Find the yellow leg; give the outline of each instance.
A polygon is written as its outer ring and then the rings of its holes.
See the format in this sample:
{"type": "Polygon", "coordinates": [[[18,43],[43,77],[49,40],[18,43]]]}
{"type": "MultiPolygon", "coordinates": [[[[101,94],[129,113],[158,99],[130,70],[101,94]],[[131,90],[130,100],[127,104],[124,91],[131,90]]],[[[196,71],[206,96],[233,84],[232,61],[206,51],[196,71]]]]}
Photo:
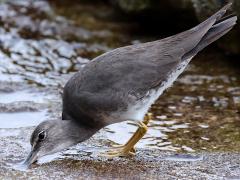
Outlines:
{"type": "MultiPolygon", "coordinates": [[[[127,145],[130,140],[131,142],[133,138],[134,139],[136,136],[136,134],[140,133],[141,129],[141,125],[134,134],[128,141],[125,145],[115,145],[114,148],[122,148],[127,145]]],[[[147,113],[145,117],[144,118],[143,122],[141,122],[147,126],[150,120],[151,118],[152,120],[152,113],[147,113]]],[[[133,148],[134,153],[135,151],[133,146],[133,148]]],[[[139,123],[136,124],[139,125],[139,123]]]]}
{"type": "Polygon", "coordinates": [[[139,140],[146,134],[148,127],[147,129],[147,125],[151,117],[151,116],[150,112],[144,119],[143,122],[138,122],[137,124],[139,127],[132,137],[130,138],[126,144],[122,146],[116,147],[114,149],[110,150],[105,153],[101,154],[104,156],[110,157],[123,156],[135,155],[135,151],[134,147],[139,140]]]}

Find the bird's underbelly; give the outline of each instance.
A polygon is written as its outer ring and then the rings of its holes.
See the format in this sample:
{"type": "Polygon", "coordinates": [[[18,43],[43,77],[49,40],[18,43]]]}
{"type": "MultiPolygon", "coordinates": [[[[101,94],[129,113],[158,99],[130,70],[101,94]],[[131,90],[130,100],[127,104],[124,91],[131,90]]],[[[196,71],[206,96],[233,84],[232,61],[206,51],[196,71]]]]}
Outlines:
{"type": "Polygon", "coordinates": [[[133,103],[129,104],[127,110],[122,112],[118,112],[117,114],[114,114],[114,120],[115,118],[116,122],[130,120],[138,121],[142,121],[145,115],[148,111],[151,106],[159,97],[163,92],[166,89],[170,87],[177,78],[184,70],[192,58],[190,58],[180,63],[176,70],[171,73],[168,77],[166,81],[161,84],[161,86],[155,89],[149,90],[144,97],[137,101],[133,103]]]}

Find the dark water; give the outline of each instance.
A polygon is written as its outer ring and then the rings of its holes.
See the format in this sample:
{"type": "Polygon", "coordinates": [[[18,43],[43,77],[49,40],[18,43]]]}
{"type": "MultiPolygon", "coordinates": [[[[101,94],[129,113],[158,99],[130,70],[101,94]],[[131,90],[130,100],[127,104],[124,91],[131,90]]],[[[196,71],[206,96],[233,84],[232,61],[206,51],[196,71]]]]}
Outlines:
{"type": "MultiPolygon", "coordinates": [[[[28,139],[33,126],[46,119],[59,117],[61,112],[61,98],[60,94],[63,86],[69,77],[96,56],[111,49],[128,44],[138,43],[155,37],[135,36],[133,32],[138,30],[136,24],[113,20],[113,12],[105,4],[96,4],[94,7],[88,4],[50,3],[43,1],[14,1],[0,4],[0,84],[0,137],[1,141],[0,145],[5,147],[0,153],[5,165],[11,156],[11,161],[16,161],[23,155],[20,150],[25,151],[29,146],[28,139]],[[15,144],[13,150],[9,142],[15,144]]],[[[239,59],[223,55],[219,49],[210,48],[210,50],[205,51],[195,58],[187,70],[170,89],[166,91],[152,107],[153,118],[149,125],[149,131],[136,147],[145,148],[155,148],[168,151],[185,152],[208,151],[234,151],[239,152],[240,146],[240,67],[239,59]]],[[[95,139],[99,147],[103,145],[125,143],[134,131],[137,128],[129,123],[121,123],[105,128],[95,139]]],[[[95,144],[90,144],[93,149],[95,144]]]]}

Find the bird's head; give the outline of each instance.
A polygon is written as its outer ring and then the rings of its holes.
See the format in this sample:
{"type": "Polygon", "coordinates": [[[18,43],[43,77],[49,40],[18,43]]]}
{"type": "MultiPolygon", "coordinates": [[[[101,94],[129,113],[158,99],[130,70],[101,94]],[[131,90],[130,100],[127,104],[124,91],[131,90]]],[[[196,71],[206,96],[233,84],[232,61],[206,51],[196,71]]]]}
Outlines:
{"type": "Polygon", "coordinates": [[[32,134],[30,139],[31,147],[31,151],[26,159],[24,163],[24,165],[28,167],[33,163],[37,161],[37,159],[46,155],[52,154],[56,152],[58,152],[76,144],[85,140],[91,137],[91,136],[96,132],[91,129],[87,129],[77,125],[72,122],[73,121],[67,120],[48,120],[50,121],[45,121],[39,124],[35,129],[32,134]]]}

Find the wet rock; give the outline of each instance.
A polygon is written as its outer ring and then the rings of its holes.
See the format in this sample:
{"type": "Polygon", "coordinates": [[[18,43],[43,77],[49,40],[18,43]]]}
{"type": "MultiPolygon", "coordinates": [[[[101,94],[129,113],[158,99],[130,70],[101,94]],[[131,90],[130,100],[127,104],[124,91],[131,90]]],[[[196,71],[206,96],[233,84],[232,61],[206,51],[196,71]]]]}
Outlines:
{"type": "MultiPolygon", "coordinates": [[[[155,24],[156,22],[160,23],[166,22],[165,18],[167,17],[167,21],[170,28],[169,22],[174,21],[179,27],[183,26],[179,24],[185,24],[185,29],[189,27],[187,24],[193,24],[192,22],[197,19],[200,23],[201,22],[210,16],[227,3],[227,1],[215,0],[189,0],[165,1],[143,0],[139,1],[135,0],[130,1],[122,0],[112,0],[114,6],[118,7],[120,9],[124,12],[131,15],[142,17],[148,17],[142,21],[148,21],[152,19],[156,19],[151,23],[155,24]],[[178,23],[179,20],[182,23],[178,23]]],[[[218,41],[218,45],[227,52],[232,52],[230,53],[236,54],[240,53],[240,41],[239,43],[240,35],[240,25],[236,26],[228,35],[223,37],[221,41],[218,41]]],[[[233,9],[239,17],[240,15],[240,1],[234,0],[233,3],[233,9]]]]}
{"type": "Polygon", "coordinates": [[[56,78],[61,74],[70,74],[70,72],[78,71],[92,58],[111,49],[105,39],[112,41],[113,33],[108,28],[98,29],[91,30],[75,24],[75,22],[62,16],[56,14],[47,1],[26,1],[22,2],[16,1],[8,1],[8,2],[0,4],[0,22],[2,25],[0,28],[0,73],[2,74],[0,77],[2,81],[8,80],[25,81],[42,86],[63,86],[63,85],[67,78],[62,79],[56,78]]]}
{"type": "MultiPolygon", "coordinates": [[[[151,0],[130,0],[132,1],[124,0],[110,0],[112,3],[123,11],[127,13],[146,13],[147,10],[155,10],[159,11],[159,15],[163,10],[166,14],[168,10],[169,12],[168,16],[174,9],[177,13],[181,13],[181,9],[182,10],[187,9],[193,12],[200,21],[202,21],[211,15],[217,10],[221,8],[223,6],[230,1],[214,0],[172,0],[166,1],[166,0],[155,2],[157,1],[151,0]],[[176,11],[179,9],[180,11],[176,11]]],[[[239,16],[240,14],[240,2],[236,0],[232,0],[233,4],[233,9],[239,16]]],[[[196,18],[193,15],[192,18],[196,18]]]]}
{"type": "Polygon", "coordinates": [[[32,102],[15,102],[7,104],[1,103],[0,104],[0,110],[1,114],[3,112],[9,112],[7,113],[12,112],[34,112],[39,111],[37,110],[44,108],[40,106],[42,105],[40,105],[32,102]]]}
{"type": "MultiPolygon", "coordinates": [[[[139,13],[144,13],[149,10],[155,10],[167,12],[166,9],[167,8],[172,8],[176,10],[179,8],[179,9],[183,9],[190,6],[191,1],[189,0],[175,0],[163,1],[145,0],[130,0],[132,1],[124,0],[110,0],[111,3],[121,9],[123,11],[127,13],[136,13],[141,14],[139,13]]],[[[167,9],[170,10],[172,13],[171,9],[167,9]]],[[[161,13],[160,11],[159,13],[161,13]]]]}
{"type": "MultiPolygon", "coordinates": [[[[226,4],[226,1],[216,0],[210,0],[212,1],[206,0],[192,0],[193,4],[193,7],[196,15],[200,22],[201,21],[202,21],[211,15],[219,9],[225,4],[226,4]]],[[[240,40],[239,42],[240,36],[240,25],[238,24],[228,35],[223,37],[218,43],[219,47],[220,47],[226,51],[236,54],[239,54],[240,52],[240,40]]],[[[236,0],[233,0],[233,10],[240,18],[240,1],[236,0]]]]}
{"type": "Polygon", "coordinates": [[[117,6],[122,10],[129,13],[135,13],[140,12],[147,9],[151,7],[152,4],[151,0],[132,0],[128,1],[124,0],[112,0],[111,2],[116,6],[117,6]]]}

